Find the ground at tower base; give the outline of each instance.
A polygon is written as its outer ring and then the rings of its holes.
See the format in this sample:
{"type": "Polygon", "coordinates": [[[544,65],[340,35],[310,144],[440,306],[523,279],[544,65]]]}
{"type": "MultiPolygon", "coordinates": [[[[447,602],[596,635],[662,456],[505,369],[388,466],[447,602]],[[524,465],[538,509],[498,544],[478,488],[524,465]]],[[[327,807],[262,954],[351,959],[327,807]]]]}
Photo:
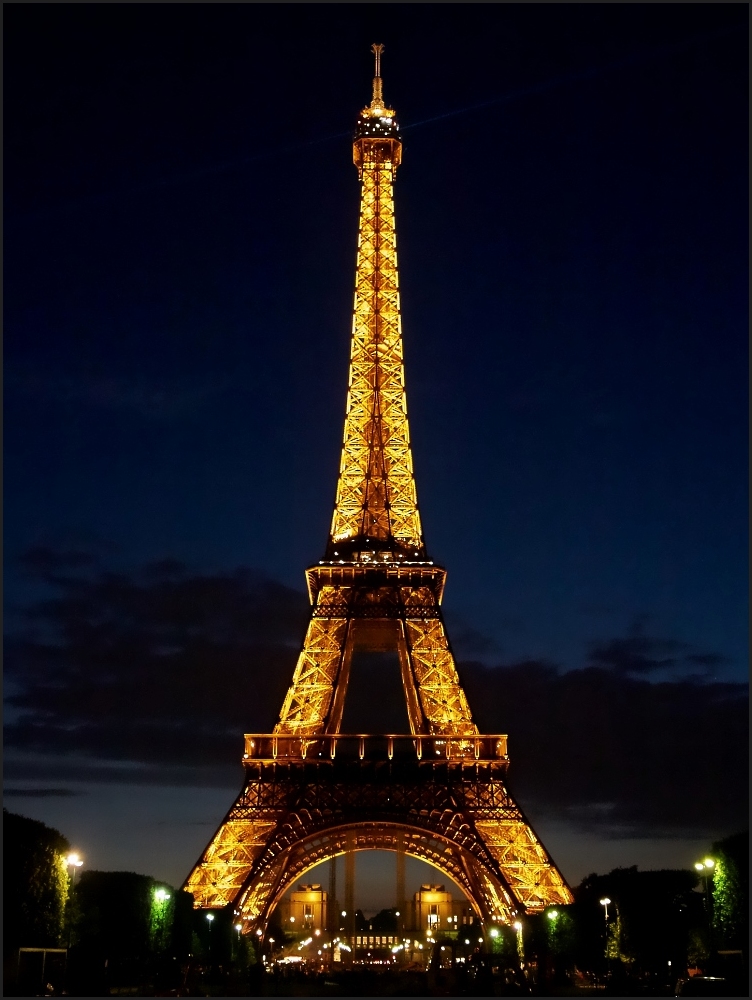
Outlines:
{"type": "Polygon", "coordinates": [[[747,996],[748,930],[748,832],[713,843],[692,869],[641,871],[634,867],[586,877],[574,890],[574,903],[482,930],[466,898],[449,881],[406,886],[407,905],[369,912],[345,910],[360,898],[346,878],[331,906],[324,883],[299,881],[274,909],[265,934],[242,935],[232,906],[203,912],[194,908],[192,895],[140,874],[89,870],[62,833],[6,810],[4,820],[7,857],[14,857],[5,879],[4,992],[6,996],[446,996],[747,996]]]}

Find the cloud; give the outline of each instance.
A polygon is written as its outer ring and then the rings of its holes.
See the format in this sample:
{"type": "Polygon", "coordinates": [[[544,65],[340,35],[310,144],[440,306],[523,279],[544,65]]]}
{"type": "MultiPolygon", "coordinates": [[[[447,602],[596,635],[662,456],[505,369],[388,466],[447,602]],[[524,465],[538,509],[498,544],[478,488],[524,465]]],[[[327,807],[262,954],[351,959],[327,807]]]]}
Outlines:
{"type": "MultiPolygon", "coordinates": [[[[6,645],[6,668],[13,721],[6,727],[7,773],[17,783],[92,781],[116,783],[233,786],[239,783],[242,733],[272,729],[294,668],[309,612],[306,596],[248,569],[196,575],[178,560],[160,560],[131,573],[111,573],[79,547],[66,553],[38,548],[25,555],[26,569],[48,584],[51,595],[28,605],[6,645]]],[[[694,651],[680,641],[650,638],[638,622],[627,635],[593,645],[583,669],[560,672],[554,664],[530,661],[490,668],[478,662],[460,663],[461,677],[481,731],[510,733],[510,785],[522,804],[540,814],[574,821],[606,836],[720,835],[746,822],[748,686],[714,681],[707,672],[719,662],[717,654],[694,651]]]]}
{"type": "Polygon", "coordinates": [[[271,728],[290,680],[307,619],[308,607],[305,595],[246,570],[214,575],[192,575],[177,561],[154,563],[131,575],[90,567],[91,572],[66,573],[66,567],[86,568],[79,555],[36,550],[25,566],[36,566],[39,578],[54,587],[54,594],[25,608],[21,627],[6,641],[6,673],[14,688],[6,701],[17,717],[6,729],[6,745],[18,751],[90,757],[100,760],[210,769],[239,759],[242,732],[271,728]]]}
{"type": "Polygon", "coordinates": [[[748,687],[744,684],[709,682],[697,677],[653,683],[644,674],[631,677],[627,671],[596,666],[560,673],[552,664],[531,661],[493,669],[465,663],[461,676],[481,729],[510,733],[510,786],[529,807],[552,816],[577,821],[582,827],[615,837],[711,834],[715,829],[732,830],[747,821],[747,735],[748,687]]]}
{"type": "Polygon", "coordinates": [[[67,788],[5,788],[3,792],[4,797],[42,798],[59,797],[74,797],[84,793],[67,788]]]}
{"type": "Polygon", "coordinates": [[[645,617],[635,619],[627,636],[590,644],[589,660],[592,665],[628,676],[645,676],[662,674],[667,677],[673,674],[697,673],[697,668],[703,668],[702,672],[709,673],[728,662],[727,658],[719,654],[693,651],[689,644],[676,640],[649,636],[645,630],[645,617]]]}
{"type": "MultiPolygon", "coordinates": [[[[501,651],[497,641],[487,636],[472,626],[458,614],[449,611],[444,614],[447,629],[451,636],[452,645],[455,655],[461,658],[481,658],[485,660],[490,656],[498,656],[501,651]]],[[[504,622],[502,627],[508,627],[508,623],[504,622]]]]}
{"type": "Polygon", "coordinates": [[[28,396],[60,403],[79,403],[92,408],[131,412],[148,419],[170,419],[194,409],[227,387],[231,378],[224,376],[208,377],[200,381],[185,381],[151,379],[141,376],[133,378],[112,376],[90,372],[68,373],[29,369],[9,373],[7,383],[9,389],[16,389],[28,396]]]}

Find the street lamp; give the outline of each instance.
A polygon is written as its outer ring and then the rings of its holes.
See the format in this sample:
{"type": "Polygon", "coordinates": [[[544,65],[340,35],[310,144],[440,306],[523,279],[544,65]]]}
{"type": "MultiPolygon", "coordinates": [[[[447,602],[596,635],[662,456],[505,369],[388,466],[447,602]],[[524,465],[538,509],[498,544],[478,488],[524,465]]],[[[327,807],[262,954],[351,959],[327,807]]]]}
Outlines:
{"type": "Polygon", "coordinates": [[[695,863],[695,868],[701,876],[704,884],[705,903],[705,907],[709,919],[710,911],[710,901],[709,878],[715,866],[715,860],[707,856],[703,861],[695,863]]]}
{"type": "Polygon", "coordinates": [[[600,905],[604,906],[605,910],[605,921],[608,922],[608,907],[611,902],[610,898],[605,897],[599,900],[600,905]]]}
{"type": "Polygon", "coordinates": [[[554,921],[558,916],[558,911],[554,910],[549,910],[547,914],[548,919],[554,921]]]}
{"type": "Polygon", "coordinates": [[[70,869],[70,877],[71,881],[70,888],[72,892],[75,881],[76,870],[83,865],[83,861],[78,853],[73,852],[65,858],[65,866],[70,869]]]}
{"type": "Polygon", "coordinates": [[[522,934],[523,926],[520,921],[515,921],[512,926],[516,932],[517,938],[517,950],[520,963],[522,965],[524,959],[523,938],[522,934]]]}
{"type": "Polygon", "coordinates": [[[72,891],[75,882],[76,870],[85,864],[78,853],[72,852],[65,859],[65,864],[68,869],[70,869],[70,891],[72,891]]]}
{"type": "Polygon", "coordinates": [[[66,903],[68,930],[68,940],[67,938],[68,948],[71,944],[71,898],[74,888],[76,872],[84,863],[78,853],[73,852],[64,859],[66,867],[69,869],[70,885],[66,903]]]}

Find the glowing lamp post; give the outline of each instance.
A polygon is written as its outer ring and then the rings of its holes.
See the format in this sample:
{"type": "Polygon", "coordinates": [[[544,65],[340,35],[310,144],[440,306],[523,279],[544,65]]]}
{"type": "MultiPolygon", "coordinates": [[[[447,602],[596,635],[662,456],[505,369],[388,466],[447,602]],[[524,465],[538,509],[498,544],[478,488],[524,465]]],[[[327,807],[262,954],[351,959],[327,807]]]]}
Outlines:
{"type": "Polygon", "coordinates": [[[715,867],[715,860],[707,856],[703,861],[695,863],[695,868],[702,878],[704,887],[705,905],[708,920],[710,923],[711,915],[711,901],[709,881],[715,867]]]}
{"type": "Polygon", "coordinates": [[[702,877],[703,884],[705,888],[705,911],[708,921],[708,931],[712,936],[713,930],[713,915],[712,911],[713,907],[710,892],[710,879],[713,873],[715,866],[715,861],[711,858],[703,858],[703,860],[694,862],[698,874],[702,877]]]}
{"type": "Polygon", "coordinates": [[[65,859],[65,864],[68,869],[70,869],[71,887],[72,889],[74,882],[77,869],[81,867],[84,863],[79,854],[74,852],[68,855],[65,859]]]}
{"type": "Polygon", "coordinates": [[[709,878],[715,867],[715,861],[711,858],[707,858],[700,862],[695,863],[695,868],[701,875],[703,880],[707,906],[709,895],[709,878]]]}
{"type": "Polygon", "coordinates": [[[517,944],[517,951],[521,967],[524,960],[523,937],[523,924],[519,921],[515,921],[512,926],[516,932],[517,944]]]}
{"type": "Polygon", "coordinates": [[[71,923],[70,898],[74,888],[76,872],[84,863],[79,854],[75,852],[71,852],[64,860],[66,867],[69,871],[70,883],[68,897],[66,903],[68,930],[67,944],[69,948],[71,944],[71,923]]]}

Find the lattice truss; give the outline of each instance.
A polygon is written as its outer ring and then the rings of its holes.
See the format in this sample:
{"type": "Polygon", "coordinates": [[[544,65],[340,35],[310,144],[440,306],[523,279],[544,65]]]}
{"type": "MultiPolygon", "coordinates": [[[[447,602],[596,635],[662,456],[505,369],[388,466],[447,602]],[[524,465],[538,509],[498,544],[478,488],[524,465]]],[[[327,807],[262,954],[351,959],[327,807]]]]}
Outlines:
{"type": "Polygon", "coordinates": [[[498,864],[511,890],[524,909],[529,912],[536,912],[551,904],[565,905],[572,902],[572,895],[563,878],[555,867],[529,824],[523,818],[511,820],[475,820],[476,829],[498,864]]]}
{"type": "Polygon", "coordinates": [[[184,888],[193,894],[196,907],[216,908],[225,906],[233,901],[242,887],[276,823],[272,820],[233,819],[228,818],[219,829],[200,860],[187,879],[184,888]]]}
{"type": "Polygon", "coordinates": [[[423,554],[422,534],[411,457],[404,379],[393,194],[393,174],[395,167],[391,159],[377,155],[377,147],[366,143],[362,175],[362,186],[349,385],[343,445],[331,535],[334,543],[362,537],[397,543],[415,555],[423,554]]]}
{"type": "Polygon", "coordinates": [[[345,587],[324,586],[318,593],[291,685],[287,693],[275,732],[310,736],[324,731],[344,659],[348,654],[348,625],[352,617],[362,617],[367,598],[373,598],[373,613],[402,618],[403,624],[398,641],[402,655],[406,656],[413,676],[422,716],[411,720],[415,732],[472,735],[478,732],[458,676],[436,597],[430,587],[398,587],[382,588],[384,593],[345,587]]]}
{"type": "Polygon", "coordinates": [[[461,687],[442,619],[438,618],[405,619],[407,646],[422,710],[430,733],[461,735],[474,735],[479,731],[474,723],[464,691],[461,687]]]}
{"type": "MultiPolygon", "coordinates": [[[[308,735],[323,731],[333,696],[334,687],[345,651],[349,619],[345,617],[318,617],[315,609],[309,623],[290,687],[285,698],[275,732],[308,735]]],[[[332,599],[335,588],[326,586],[318,593],[317,606],[324,606],[332,599]]]]}

